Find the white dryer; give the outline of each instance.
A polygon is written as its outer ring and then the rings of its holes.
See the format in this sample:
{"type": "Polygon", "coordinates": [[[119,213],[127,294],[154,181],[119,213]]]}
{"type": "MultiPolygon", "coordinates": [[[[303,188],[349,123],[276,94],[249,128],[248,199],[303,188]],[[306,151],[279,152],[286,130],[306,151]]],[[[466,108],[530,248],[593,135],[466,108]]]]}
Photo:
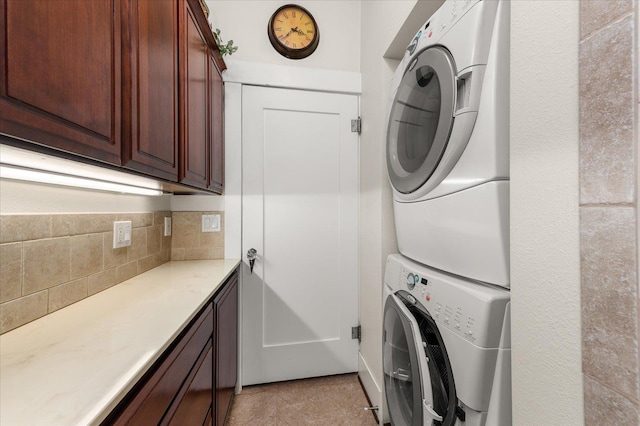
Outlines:
{"type": "Polygon", "coordinates": [[[393,77],[387,132],[386,159],[390,183],[393,188],[395,220],[399,250],[404,255],[421,263],[462,276],[509,288],[509,2],[500,0],[447,0],[439,10],[420,28],[393,77]]]}
{"type": "Polygon", "coordinates": [[[507,289],[465,280],[424,266],[398,255],[392,255],[388,258],[385,275],[385,297],[383,327],[383,359],[384,387],[389,416],[393,426],[510,426],[512,422],[511,408],[510,339],[510,294],[507,289]]]}

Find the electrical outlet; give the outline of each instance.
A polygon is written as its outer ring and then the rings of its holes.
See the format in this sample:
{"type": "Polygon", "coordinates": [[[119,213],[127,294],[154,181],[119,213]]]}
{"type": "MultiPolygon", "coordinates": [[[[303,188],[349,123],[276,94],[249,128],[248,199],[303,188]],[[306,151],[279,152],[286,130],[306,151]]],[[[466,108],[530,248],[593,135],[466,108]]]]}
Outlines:
{"type": "Polygon", "coordinates": [[[164,217],[164,236],[171,236],[171,235],[172,227],[171,229],[172,218],[170,217],[164,217]]]}
{"type": "Polygon", "coordinates": [[[218,213],[213,215],[202,215],[202,232],[220,232],[220,216],[218,213]]]}
{"type": "Polygon", "coordinates": [[[131,221],[115,221],[113,229],[113,249],[117,248],[129,246],[131,245],[132,223],[131,221]]]}

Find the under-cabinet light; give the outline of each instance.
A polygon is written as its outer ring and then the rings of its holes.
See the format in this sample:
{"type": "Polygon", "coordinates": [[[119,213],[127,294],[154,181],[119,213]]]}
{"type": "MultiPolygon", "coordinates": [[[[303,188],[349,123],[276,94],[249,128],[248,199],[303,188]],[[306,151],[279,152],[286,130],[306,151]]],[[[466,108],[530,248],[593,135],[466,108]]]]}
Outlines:
{"type": "Polygon", "coordinates": [[[6,165],[0,165],[0,178],[7,179],[41,183],[46,184],[81,188],[112,192],[154,196],[162,195],[164,193],[159,190],[97,180],[86,178],[67,175],[46,171],[42,171],[6,165]]]}

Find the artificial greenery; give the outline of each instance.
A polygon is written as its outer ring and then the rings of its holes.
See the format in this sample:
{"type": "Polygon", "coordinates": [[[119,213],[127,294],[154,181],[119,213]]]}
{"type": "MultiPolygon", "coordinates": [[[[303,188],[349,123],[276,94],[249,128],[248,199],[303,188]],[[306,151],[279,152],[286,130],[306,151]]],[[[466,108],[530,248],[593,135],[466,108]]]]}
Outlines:
{"type": "Polygon", "coordinates": [[[213,34],[219,48],[221,56],[231,55],[237,51],[238,47],[234,45],[233,40],[230,40],[225,44],[220,36],[221,30],[217,28],[213,34]]]}

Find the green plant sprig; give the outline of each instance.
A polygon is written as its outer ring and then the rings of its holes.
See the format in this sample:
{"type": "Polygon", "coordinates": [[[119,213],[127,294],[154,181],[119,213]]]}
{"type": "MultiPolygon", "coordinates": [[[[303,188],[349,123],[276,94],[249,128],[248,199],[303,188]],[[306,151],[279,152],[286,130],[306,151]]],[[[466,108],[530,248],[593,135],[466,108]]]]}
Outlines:
{"type": "Polygon", "coordinates": [[[219,48],[221,56],[223,57],[227,55],[231,55],[238,50],[238,46],[234,46],[233,40],[230,40],[225,44],[220,36],[221,30],[217,27],[213,34],[216,42],[219,48]]]}

